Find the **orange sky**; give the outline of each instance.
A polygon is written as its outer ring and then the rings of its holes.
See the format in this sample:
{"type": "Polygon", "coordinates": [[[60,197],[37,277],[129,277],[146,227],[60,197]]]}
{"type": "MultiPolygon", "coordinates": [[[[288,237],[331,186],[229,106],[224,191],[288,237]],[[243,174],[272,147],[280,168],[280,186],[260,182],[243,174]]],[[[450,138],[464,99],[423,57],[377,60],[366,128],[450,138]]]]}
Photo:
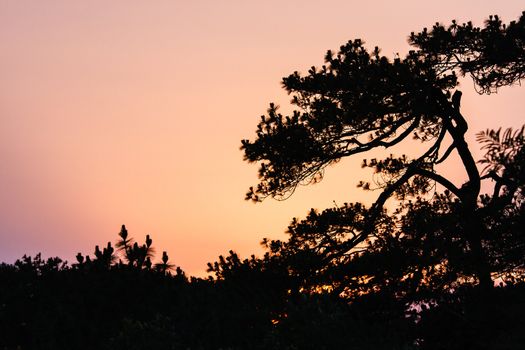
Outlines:
{"type": "MultiPolygon", "coordinates": [[[[479,24],[490,14],[498,13],[507,22],[518,18],[524,8],[521,1],[442,1],[436,2],[414,1],[367,1],[362,4],[352,1],[144,1],[0,0],[0,256],[0,261],[11,262],[25,253],[58,256],[71,260],[78,251],[91,254],[95,245],[115,240],[121,224],[126,224],[131,234],[140,240],[151,233],[157,251],[167,250],[173,262],[192,274],[202,275],[207,263],[232,248],[243,255],[260,252],[259,243],[264,236],[281,237],[292,216],[303,217],[310,207],[323,208],[347,201],[371,201],[378,193],[364,193],[355,187],[358,180],[371,178],[357,166],[363,157],[359,156],[329,169],[322,184],[301,188],[286,202],[268,200],[258,206],[243,200],[247,188],[256,183],[256,166],[243,162],[239,148],[241,138],[253,138],[257,121],[272,100],[286,111],[289,98],[280,88],[280,78],[296,70],[305,72],[311,65],[320,65],[326,49],[336,49],[349,39],[362,38],[372,48],[377,44],[387,56],[408,51],[407,36],[438,21],[448,23],[454,18],[479,24]]],[[[477,96],[469,80],[464,85],[463,112],[470,122],[470,136],[487,127],[522,125],[525,89],[517,87],[502,90],[497,95],[477,96]]],[[[458,182],[463,173],[449,166],[444,171],[458,182]]]]}

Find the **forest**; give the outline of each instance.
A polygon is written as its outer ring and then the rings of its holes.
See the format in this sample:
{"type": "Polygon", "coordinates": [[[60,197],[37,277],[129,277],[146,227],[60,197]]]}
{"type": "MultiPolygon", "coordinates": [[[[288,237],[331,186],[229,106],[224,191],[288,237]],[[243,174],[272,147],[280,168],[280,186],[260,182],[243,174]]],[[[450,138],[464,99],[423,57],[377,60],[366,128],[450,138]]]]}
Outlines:
{"type": "Polygon", "coordinates": [[[525,127],[478,131],[476,144],[468,144],[466,134],[471,116],[462,115],[460,79],[468,79],[480,95],[518,86],[525,76],[525,11],[518,20],[505,23],[497,16],[490,16],[480,28],[468,23],[439,24],[408,35],[412,50],[404,57],[386,58],[377,47],[369,51],[360,39],[350,40],[337,51],[327,51],[323,67],[313,67],[305,74],[295,72],[282,79],[283,88],[290,94],[295,110],[291,115],[283,115],[274,103],[260,119],[254,138],[240,142],[245,161],[258,164],[259,183],[248,189],[246,200],[258,203],[269,197],[285,201],[298,186],[321,182],[324,172],[346,157],[364,157],[361,167],[371,169],[372,179],[350,184],[378,194],[371,205],[353,201],[319,211],[312,209],[304,219],[293,219],[287,229],[287,240],[262,239],[265,255],[243,258],[233,251],[208,264],[209,278],[190,277],[170,260],[166,252],[155,251],[152,237],[136,238],[122,225],[115,242],[96,246],[93,255],[78,254],[71,264],[57,257],[24,256],[12,264],[0,263],[0,349],[424,349],[523,349],[525,338],[525,127]],[[466,173],[465,183],[457,184],[439,171],[456,157],[466,173]],[[402,143],[419,152],[417,156],[390,154],[382,159],[374,158],[377,150],[393,150],[402,143]],[[483,158],[475,159],[470,149],[482,146],[483,158]]]}

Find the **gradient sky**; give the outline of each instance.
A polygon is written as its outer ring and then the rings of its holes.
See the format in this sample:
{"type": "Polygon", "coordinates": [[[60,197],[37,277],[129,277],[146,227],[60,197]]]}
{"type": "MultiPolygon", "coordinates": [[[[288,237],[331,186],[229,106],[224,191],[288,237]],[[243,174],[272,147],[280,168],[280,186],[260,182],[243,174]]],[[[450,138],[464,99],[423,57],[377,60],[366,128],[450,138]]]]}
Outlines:
{"type": "MultiPolygon", "coordinates": [[[[144,1],[0,0],[0,233],[0,261],[12,262],[26,253],[60,256],[71,261],[77,252],[92,253],[95,245],[114,241],[122,223],[139,242],[151,233],[157,251],[167,250],[172,261],[191,274],[202,275],[207,263],[232,248],[243,255],[262,252],[258,244],[263,237],[281,238],[292,216],[303,217],[311,206],[320,209],[348,201],[371,201],[378,192],[364,193],[354,186],[361,179],[370,179],[370,175],[359,168],[362,155],[327,170],[323,183],[301,188],[285,202],[269,200],[257,205],[243,200],[247,188],[257,183],[257,167],[241,161],[240,139],[253,138],[256,124],[272,100],[288,111],[288,97],[280,86],[281,78],[296,70],[306,72],[311,65],[320,65],[327,49],[336,49],[350,39],[362,38],[371,50],[377,44],[388,57],[408,52],[407,35],[439,21],[447,24],[453,19],[481,25],[488,14],[499,14],[505,22],[519,18],[524,1],[353,1],[144,1]]],[[[507,88],[494,95],[477,96],[470,81],[464,81],[463,113],[470,122],[469,139],[485,128],[519,126],[523,123],[524,87],[507,88]]],[[[443,172],[460,183],[464,176],[459,167],[449,166],[443,172]]],[[[479,157],[478,145],[472,144],[473,152],[479,157]]]]}

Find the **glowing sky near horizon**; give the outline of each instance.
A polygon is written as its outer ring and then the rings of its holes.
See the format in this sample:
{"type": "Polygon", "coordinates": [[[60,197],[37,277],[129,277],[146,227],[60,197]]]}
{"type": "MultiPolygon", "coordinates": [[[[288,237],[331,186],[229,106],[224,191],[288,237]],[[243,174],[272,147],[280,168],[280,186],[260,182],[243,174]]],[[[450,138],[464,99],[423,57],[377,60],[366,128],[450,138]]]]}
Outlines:
{"type": "MultiPolygon", "coordinates": [[[[349,201],[371,201],[378,193],[364,193],[355,186],[358,180],[371,178],[359,168],[362,155],[329,168],[321,184],[300,188],[287,202],[268,200],[258,206],[243,200],[247,188],[257,183],[257,166],[244,163],[239,148],[241,138],[253,138],[257,122],[272,100],[287,111],[289,97],[281,90],[280,79],[296,70],[306,72],[311,65],[321,66],[326,49],[336,49],[350,39],[362,38],[370,49],[377,45],[385,56],[403,55],[410,48],[406,42],[409,33],[438,22],[471,20],[479,26],[489,14],[499,14],[505,22],[517,19],[523,10],[523,1],[367,1],[257,1],[48,1],[0,0],[0,249],[0,261],[12,262],[26,253],[63,257],[71,261],[77,252],[92,253],[95,245],[115,240],[122,223],[139,242],[151,233],[157,252],[167,250],[173,262],[192,274],[202,275],[207,263],[232,249],[244,255],[260,252],[259,243],[263,237],[281,237],[292,217],[303,217],[310,207],[322,208],[349,201]]],[[[518,86],[501,90],[496,95],[478,96],[467,79],[463,85],[463,112],[470,122],[469,138],[482,129],[522,125],[525,89],[518,86]]],[[[442,171],[460,183],[462,172],[450,166],[442,171]]],[[[473,143],[474,154],[481,154],[473,143]]]]}

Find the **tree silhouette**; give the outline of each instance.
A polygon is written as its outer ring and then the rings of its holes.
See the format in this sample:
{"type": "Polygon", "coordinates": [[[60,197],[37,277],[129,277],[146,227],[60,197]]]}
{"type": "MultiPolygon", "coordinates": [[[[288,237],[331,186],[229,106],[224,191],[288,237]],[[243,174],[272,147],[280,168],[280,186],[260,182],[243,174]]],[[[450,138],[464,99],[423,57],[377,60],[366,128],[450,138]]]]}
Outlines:
{"type": "MultiPolygon", "coordinates": [[[[288,240],[263,240],[265,256],[242,258],[233,250],[208,265],[209,278],[187,277],[183,270],[171,263],[165,250],[155,264],[152,238],[147,234],[143,243],[132,239],[125,225],[121,227],[116,244],[97,245],[92,256],[79,253],[71,266],[61,259],[24,256],[13,264],[0,263],[0,349],[415,349],[521,349],[525,341],[525,128],[486,130],[476,135],[486,155],[476,163],[465,141],[467,123],[461,113],[456,74],[471,75],[479,92],[488,93],[520,81],[524,73],[524,17],[505,26],[497,16],[489,18],[482,29],[466,24],[439,25],[410,36],[410,42],[418,49],[391,61],[379,55],[378,48],[368,54],[360,40],[351,41],[336,54],[328,52],[326,66],[311,69],[306,77],[295,73],[283,80],[299,110],[287,117],[280,115],[273,104],[258,126],[257,139],[243,142],[246,159],[260,163],[261,184],[249,191],[247,198],[258,201],[268,196],[284,200],[300,184],[320,180],[325,167],[345,157],[406,142],[412,135],[421,142],[421,154],[413,159],[403,155],[362,161],[379,176],[381,193],[374,204],[347,203],[320,211],[312,209],[303,220],[293,219],[288,228],[288,240]],[[453,151],[459,155],[468,176],[466,183],[457,185],[435,170],[437,165],[446,162],[453,151]],[[382,207],[392,197],[401,200],[391,213],[382,207]],[[481,181],[493,182],[490,193],[480,193],[481,181]]],[[[360,181],[359,186],[370,190],[371,184],[360,181]]]]}
{"type": "MultiPolygon", "coordinates": [[[[381,55],[377,47],[369,53],[358,38],[340,47],[338,54],[328,51],[325,57],[326,64],[320,68],[312,67],[305,76],[295,72],[282,80],[283,86],[292,96],[292,103],[298,107],[289,117],[280,114],[276,105],[271,104],[266,116],[262,116],[257,128],[257,138],[253,141],[243,140],[241,148],[247,161],[260,163],[258,185],[247,193],[247,198],[258,202],[269,196],[282,200],[291,195],[298,185],[320,181],[326,167],[346,157],[380,148],[390,148],[412,137],[422,142],[420,155],[415,158],[389,156],[385,159],[364,161],[363,166],[372,168],[384,181],[378,184],[383,190],[370,208],[354,205],[345,205],[343,216],[362,217],[350,226],[338,226],[336,236],[319,231],[312,244],[332,261],[348,254],[366,240],[371,237],[382,223],[385,202],[392,197],[403,199],[429,193],[437,183],[447,190],[447,201],[458,201],[456,212],[461,218],[458,228],[465,243],[468,258],[473,274],[484,289],[492,287],[491,270],[482,242],[485,229],[476,216],[480,204],[479,199],[482,179],[465,139],[468,124],[460,110],[461,91],[457,90],[457,73],[470,74],[482,92],[489,92],[501,86],[513,84],[524,77],[525,14],[517,21],[504,26],[498,16],[490,17],[483,28],[474,27],[471,23],[460,25],[454,22],[447,28],[437,23],[430,32],[426,29],[410,36],[410,43],[417,47],[404,58],[397,57],[392,61],[381,55]],[[444,163],[453,152],[458,153],[468,178],[462,185],[456,185],[435,170],[436,165],[444,163]]],[[[341,214],[338,208],[325,212],[325,216],[341,214]]],[[[369,190],[370,183],[361,182],[360,186],[369,190]]],[[[293,241],[295,230],[290,231],[293,241]]]]}

